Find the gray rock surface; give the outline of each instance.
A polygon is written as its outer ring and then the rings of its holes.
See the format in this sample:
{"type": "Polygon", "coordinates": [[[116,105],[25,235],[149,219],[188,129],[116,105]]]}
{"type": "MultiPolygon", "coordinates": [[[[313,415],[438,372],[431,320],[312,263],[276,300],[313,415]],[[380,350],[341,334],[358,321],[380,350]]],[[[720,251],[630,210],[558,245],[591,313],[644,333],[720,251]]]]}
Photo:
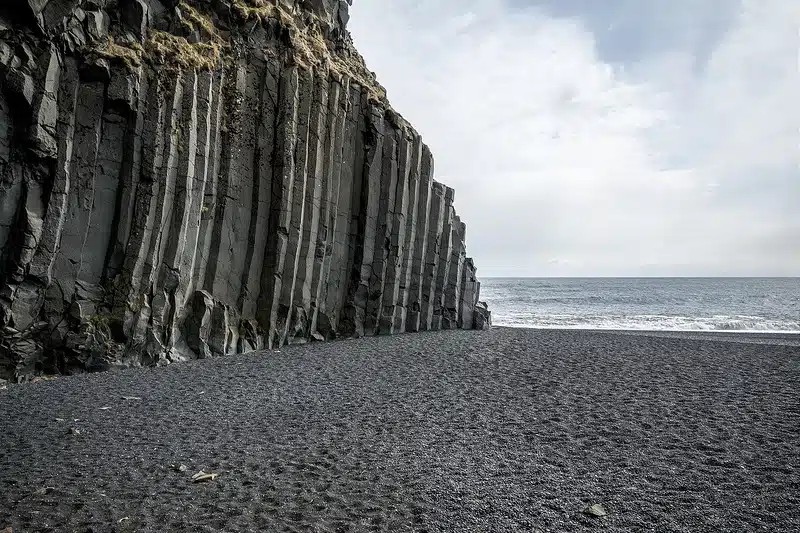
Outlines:
{"type": "Polygon", "coordinates": [[[346,28],[351,2],[336,0],[117,0],[13,0],[0,7],[0,371],[0,379],[23,381],[38,373],[68,373],[122,366],[152,365],[279,347],[284,344],[420,330],[488,328],[491,314],[480,301],[474,262],[466,257],[464,225],[453,209],[454,191],[433,180],[433,157],[419,134],[390,107],[384,91],[353,46],[346,28]]]}

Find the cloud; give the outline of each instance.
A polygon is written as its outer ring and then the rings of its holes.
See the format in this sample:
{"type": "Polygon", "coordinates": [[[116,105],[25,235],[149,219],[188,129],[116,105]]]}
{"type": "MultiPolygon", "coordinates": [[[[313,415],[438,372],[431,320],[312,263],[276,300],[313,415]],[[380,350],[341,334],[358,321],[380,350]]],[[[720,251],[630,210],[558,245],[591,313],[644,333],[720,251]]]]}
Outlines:
{"type": "MultiPolygon", "coordinates": [[[[693,2],[676,2],[668,17],[650,17],[644,3],[620,1],[614,17],[601,16],[575,3],[541,2],[533,6],[502,0],[397,1],[358,2],[354,7],[351,28],[356,44],[388,91],[394,106],[418,129],[435,154],[437,179],[455,187],[457,208],[468,225],[468,247],[484,275],[799,275],[800,226],[796,213],[800,204],[800,175],[797,164],[798,89],[797,40],[789,0],[743,2],[719,14],[701,10],[700,25],[687,27],[683,37],[674,33],[680,21],[691,20],[693,2]],[[654,34],[639,53],[622,54],[625,31],[640,19],[654,34]],[[671,35],[657,48],[658,30],[671,35]],[[609,24],[618,35],[608,40],[609,24]]],[[[641,44],[645,30],[629,31],[631,48],[641,44]]]]}

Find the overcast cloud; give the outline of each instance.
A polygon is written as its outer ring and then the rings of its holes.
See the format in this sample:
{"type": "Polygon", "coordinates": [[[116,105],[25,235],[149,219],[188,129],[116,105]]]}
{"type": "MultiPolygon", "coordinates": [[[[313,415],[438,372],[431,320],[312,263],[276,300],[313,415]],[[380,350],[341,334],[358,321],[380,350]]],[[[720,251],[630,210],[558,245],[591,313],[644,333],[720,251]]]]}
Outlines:
{"type": "Polygon", "coordinates": [[[416,127],[436,156],[436,179],[456,188],[456,207],[467,224],[468,251],[475,259],[481,276],[800,275],[800,70],[798,66],[798,8],[796,0],[608,0],[358,0],[353,7],[350,28],[358,48],[386,88],[394,107],[416,127]]]}

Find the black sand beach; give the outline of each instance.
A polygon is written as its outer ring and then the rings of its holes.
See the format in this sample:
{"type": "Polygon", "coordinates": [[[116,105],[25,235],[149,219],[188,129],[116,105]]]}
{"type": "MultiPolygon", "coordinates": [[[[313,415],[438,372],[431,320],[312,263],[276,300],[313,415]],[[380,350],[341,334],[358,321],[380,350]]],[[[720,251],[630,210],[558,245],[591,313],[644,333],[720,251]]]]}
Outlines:
{"type": "Polygon", "coordinates": [[[720,337],[532,330],[497,328],[486,332],[443,332],[292,347],[277,353],[237,356],[158,368],[76,376],[15,386],[0,391],[0,531],[9,526],[15,531],[645,531],[800,531],[800,346],[793,336],[720,337]],[[584,507],[600,502],[609,514],[601,519],[584,515],[584,507]],[[192,484],[191,475],[201,470],[220,474],[214,481],[192,484]]]}

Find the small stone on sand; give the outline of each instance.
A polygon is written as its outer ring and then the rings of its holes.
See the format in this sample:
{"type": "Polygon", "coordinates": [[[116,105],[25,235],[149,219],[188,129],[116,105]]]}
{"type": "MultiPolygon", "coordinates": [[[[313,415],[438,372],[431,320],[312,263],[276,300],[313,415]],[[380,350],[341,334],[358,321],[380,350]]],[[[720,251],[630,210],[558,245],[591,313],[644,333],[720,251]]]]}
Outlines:
{"type": "Polygon", "coordinates": [[[582,513],[595,517],[606,517],[607,513],[603,505],[599,504],[591,504],[584,509],[582,513]]]}
{"type": "Polygon", "coordinates": [[[207,481],[211,481],[215,480],[218,475],[217,473],[207,473],[201,470],[201,471],[192,476],[192,481],[196,483],[201,482],[207,481]]]}

